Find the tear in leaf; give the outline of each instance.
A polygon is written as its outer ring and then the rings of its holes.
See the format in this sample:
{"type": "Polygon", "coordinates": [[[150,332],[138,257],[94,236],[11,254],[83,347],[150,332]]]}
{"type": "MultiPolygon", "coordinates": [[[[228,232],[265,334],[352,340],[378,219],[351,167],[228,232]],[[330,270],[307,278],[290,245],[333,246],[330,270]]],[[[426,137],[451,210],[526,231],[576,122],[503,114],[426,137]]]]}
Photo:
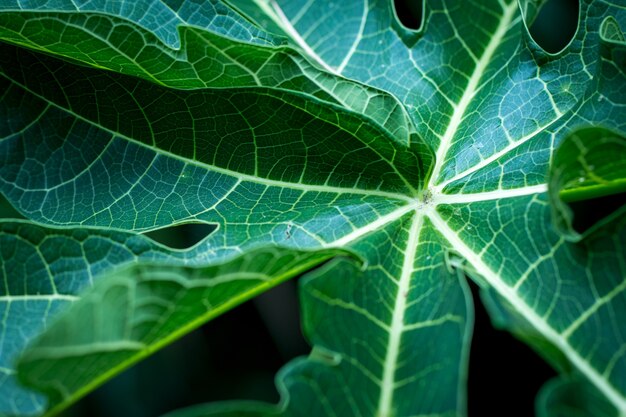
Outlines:
{"type": "Polygon", "coordinates": [[[539,46],[547,52],[555,54],[560,52],[571,42],[575,35],[578,26],[579,4],[579,0],[547,0],[539,9],[533,20],[531,16],[527,12],[527,18],[531,17],[529,26],[529,30],[532,37],[539,46]]]}
{"type": "Polygon", "coordinates": [[[216,229],[216,225],[203,223],[186,223],[164,228],[162,228],[145,233],[144,235],[157,242],[171,249],[177,249],[181,250],[190,248],[203,240],[216,229]]]}

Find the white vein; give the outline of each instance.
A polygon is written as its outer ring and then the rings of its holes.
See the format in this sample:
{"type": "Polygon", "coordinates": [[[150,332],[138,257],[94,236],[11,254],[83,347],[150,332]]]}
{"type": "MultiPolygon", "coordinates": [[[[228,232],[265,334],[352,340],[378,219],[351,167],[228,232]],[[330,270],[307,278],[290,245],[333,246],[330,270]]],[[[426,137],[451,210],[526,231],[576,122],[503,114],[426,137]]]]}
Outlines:
{"type": "Polygon", "coordinates": [[[561,116],[560,116],[545,125],[503,148],[499,151],[484,159],[482,161],[463,171],[433,187],[434,190],[442,190],[449,184],[467,176],[487,166],[501,157],[508,154],[517,148],[530,140],[539,134],[559,120],[561,116]]]}
{"type": "Polygon", "coordinates": [[[500,199],[512,198],[548,192],[547,184],[539,184],[537,185],[511,189],[502,189],[493,191],[464,194],[433,194],[432,201],[433,204],[464,204],[485,201],[500,199]]]}
{"type": "Polygon", "coordinates": [[[36,301],[54,301],[58,300],[63,301],[76,301],[79,297],[73,295],[57,294],[26,294],[24,295],[4,295],[0,296],[0,302],[13,302],[36,301]]]}
{"type": "Polygon", "coordinates": [[[292,38],[297,45],[301,47],[304,51],[309,56],[326,70],[334,74],[338,75],[338,72],[324,61],[308,44],[301,36],[276,2],[272,0],[253,0],[261,10],[292,38]]]}
{"type": "Polygon", "coordinates": [[[416,249],[418,244],[419,232],[423,223],[423,217],[420,213],[416,211],[410,228],[402,270],[401,276],[398,285],[393,312],[391,326],[389,332],[388,345],[383,370],[383,375],[377,413],[377,417],[390,417],[394,415],[393,408],[393,397],[395,386],[395,377],[400,351],[400,343],[402,335],[406,328],[405,321],[405,314],[407,298],[403,295],[408,293],[412,275],[415,269],[414,265],[415,261],[416,249]]]}
{"type": "Polygon", "coordinates": [[[16,374],[16,372],[15,370],[3,367],[0,367],[0,373],[3,373],[7,375],[12,375],[16,374]]]}
{"type": "Polygon", "coordinates": [[[565,336],[559,333],[547,323],[547,321],[528,305],[513,288],[506,285],[501,279],[498,273],[494,271],[483,261],[481,257],[470,248],[434,209],[430,209],[426,214],[437,229],[450,243],[459,254],[463,256],[488,283],[493,288],[541,334],[549,341],[560,349],[572,364],[594,384],[619,410],[626,410],[626,398],[596,369],[591,366],[587,359],[583,358],[573,347],[565,336]]]}
{"type": "Polygon", "coordinates": [[[607,294],[599,299],[590,307],[585,311],[563,331],[563,336],[568,337],[578,329],[582,325],[603,306],[612,301],[615,297],[619,295],[626,290],[626,279],[623,282],[614,288],[607,294]]]}
{"type": "Polygon", "coordinates": [[[437,181],[445,160],[445,157],[452,143],[452,141],[475,94],[481,80],[493,55],[505,36],[508,28],[515,14],[517,7],[517,2],[514,1],[504,8],[502,16],[498,26],[491,39],[477,63],[459,103],[454,109],[452,116],[437,150],[435,165],[430,178],[431,185],[437,181]]]}
{"type": "Polygon", "coordinates": [[[362,14],[358,32],[347,54],[341,63],[337,68],[336,72],[340,74],[342,73],[352,57],[356,51],[359,44],[362,38],[365,26],[367,19],[369,7],[369,0],[363,0],[363,12],[362,14]]]}
{"type": "Polygon", "coordinates": [[[400,218],[412,210],[416,209],[419,205],[418,201],[402,207],[394,211],[379,218],[363,227],[359,228],[337,240],[324,245],[324,247],[342,247],[354,241],[367,234],[371,233],[400,218]]]}

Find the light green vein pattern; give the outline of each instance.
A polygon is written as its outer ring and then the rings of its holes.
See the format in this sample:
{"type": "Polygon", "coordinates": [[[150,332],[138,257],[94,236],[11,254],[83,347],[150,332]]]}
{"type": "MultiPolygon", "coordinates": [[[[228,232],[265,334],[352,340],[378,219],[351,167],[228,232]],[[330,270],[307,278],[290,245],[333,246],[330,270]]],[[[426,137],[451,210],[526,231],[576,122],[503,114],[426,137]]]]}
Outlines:
{"type": "MultiPolygon", "coordinates": [[[[332,261],[302,283],[304,329],[314,347],[311,356],[288,364],[279,374],[280,405],[221,404],[181,412],[181,416],[281,414],[291,416],[465,416],[465,380],[472,313],[461,270],[488,286],[503,314],[500,323],[540,349],[566,373],[568,380],[547,386],[537,408],[542,415],[594,412],[610,415],[626,414],[626,335],[620,325],[626,315],[626,224],[619,219],[602,224],[577,244],[555,228],[547,195],[548,167],[556,148],[572,130],[592,124],[623,136],[626,131],[626,52],[621,31],[626,21],[624,1],[581,1],[579,29],[570,45],[558,55],[547,55],[530,39],[521,11],[526,1],[426,1],[424,27],[415,33],[397,23],[390,0],[363,0],[351,2],[257,0],[253,2],[230,2],[251,18],[247,20],[221,1],[141,1],[135,3],[47,2],[36,8],[7,1],[0,3],[0,38],[6,41],[0,59],[0,145],[0,191],[27,218],[61,228],[52,233],[98,235],[113,226],[130,239],[138,232],[192,220],[219,224],[218,230],[181,259],[198,267],[228,262],[236,252],[245,256],[269,244],[286,251],[346,247],[365,261],[362,268],[348,261],[332,261]],[[581,401],[570,401],[565,394],[574,392],[581,401]],[[27,48],[64,58],[63,62],[27,48]]],[[[81,358],[71,354],[80,331],[62,339],[53,326],[26,354],[21,373],[35,387],[54,383],[53,403],[60,409],[103,379],[81,373],[81,358]],[[54,370],[59,360],[71,371],[71,378],[54,370]]],[[[40,272],[10,267],[11,250],[2,245],[3,297],[33,296],[49,282],[67,285],[93,269],[95,278],[107,270],[86,252],[74,262],[56,261],[54,250],[41,263],[40,272]]],[[[0,402],[0,413],[33,414],[44,409],[42,401],[21,390],[22,400],[0,402]]],[[[14,363],[6,363],[0,389],[15,394],[14,363]]],[[[123,367],[126,360],[111,353],[100,367],[101,376],[123,367]]],[[[24,319],[4,313],[1,347],[12,345],[6,331],[24,319]]],[[[110,310],[89,301],[102,295],[97,287],[72,309],[110,310]]],[[[81,318],[70,310],[55,326],[75,329],[81,318]]],[[[107,267],[141,259],[131,250],[127,258],[106,258],[107,267]]],[[[27,315],[40,323],[52,319],[52,309],[27,315]]],[[[14,348],[16,353],[44,327],[41,323],[14,348]]],[[[22,253],[34,258],[38,244],[22,253]]],[[[86,346],[100,339],[89,337],[80,341],[86,346]]],[[[153,340],[145,350],[161,346],[153,340]]]]}

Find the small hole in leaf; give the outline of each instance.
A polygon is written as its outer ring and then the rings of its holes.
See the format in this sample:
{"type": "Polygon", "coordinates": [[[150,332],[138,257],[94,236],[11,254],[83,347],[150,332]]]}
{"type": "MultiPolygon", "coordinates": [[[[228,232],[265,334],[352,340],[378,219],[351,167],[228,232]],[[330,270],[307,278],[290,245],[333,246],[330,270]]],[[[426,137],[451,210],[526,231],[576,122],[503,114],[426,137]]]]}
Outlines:
{"type": "Polygon", "coordinates": [[[186,223],[156,230],[144,233],[144,235],[157,242],[172,249],[188,249],[200,242],[216,229],[215,225],[203,223],[186,223]]]}
{"type": "Polygon", "coordinates": [[[548,0],[541,8],[538,14],[530,26],[530,32],[533,38],[546,52],[553,53],[557,53],[564,49],[574,37],[578,26],[579,0],[548,0]]]}
{"type": "Polygon", "coordinates": [[[394,5],[396,13],[402,25],[411,30],[418,30],[422,27],[423,11],[423,0],[394,0],[394,5]]]}
{"type": "Polygon", "coordinates": [[[626,204],[626,192],[592,199],[574,202],[570,202],[569,205],[573,213],[573,228],[579,233],[584,233],[600,221],[606,218],[616,212],[620,208],[626,204]]]}

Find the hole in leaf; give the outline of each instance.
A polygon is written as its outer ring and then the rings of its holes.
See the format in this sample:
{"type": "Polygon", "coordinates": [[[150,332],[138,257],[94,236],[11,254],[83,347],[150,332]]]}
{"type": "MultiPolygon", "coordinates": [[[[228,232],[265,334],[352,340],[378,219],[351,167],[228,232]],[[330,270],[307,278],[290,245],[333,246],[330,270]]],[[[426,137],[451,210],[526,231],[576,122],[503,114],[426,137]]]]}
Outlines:
{"type": "Polygon", "coordinates": [[[402,25],[411,30],[418,30],[422,27],[423,13],[423,0],[394,0],[394,6],[396,14],[402,25]]]}
{"type": "Polygon", "coordinates": [[[579,4],[579,0],[548,0],[541,8],[538,14],[530,26],[530,33],[536,43],[547,52],[552,53],[557,53],[564,49],[574,37],[578,26],[579,4]]]}
{"type": "Polygon", "coordinates": [[[573,213],[573,229],[579,233],[582,234],[601,221],[614,214],[617,210],[626,205],[626,193],[620,193],[607,196],[600,197],[592,199],[568,203],[573,213]]]}
{"type": "Polygon", "coordinates": [[[171,249],[188,249],[204,239],[216,229],[215,225],[203,223],[187,223],[178,225],[167,227],[144,233],[144,235],[157,242],[171,249]]]}

